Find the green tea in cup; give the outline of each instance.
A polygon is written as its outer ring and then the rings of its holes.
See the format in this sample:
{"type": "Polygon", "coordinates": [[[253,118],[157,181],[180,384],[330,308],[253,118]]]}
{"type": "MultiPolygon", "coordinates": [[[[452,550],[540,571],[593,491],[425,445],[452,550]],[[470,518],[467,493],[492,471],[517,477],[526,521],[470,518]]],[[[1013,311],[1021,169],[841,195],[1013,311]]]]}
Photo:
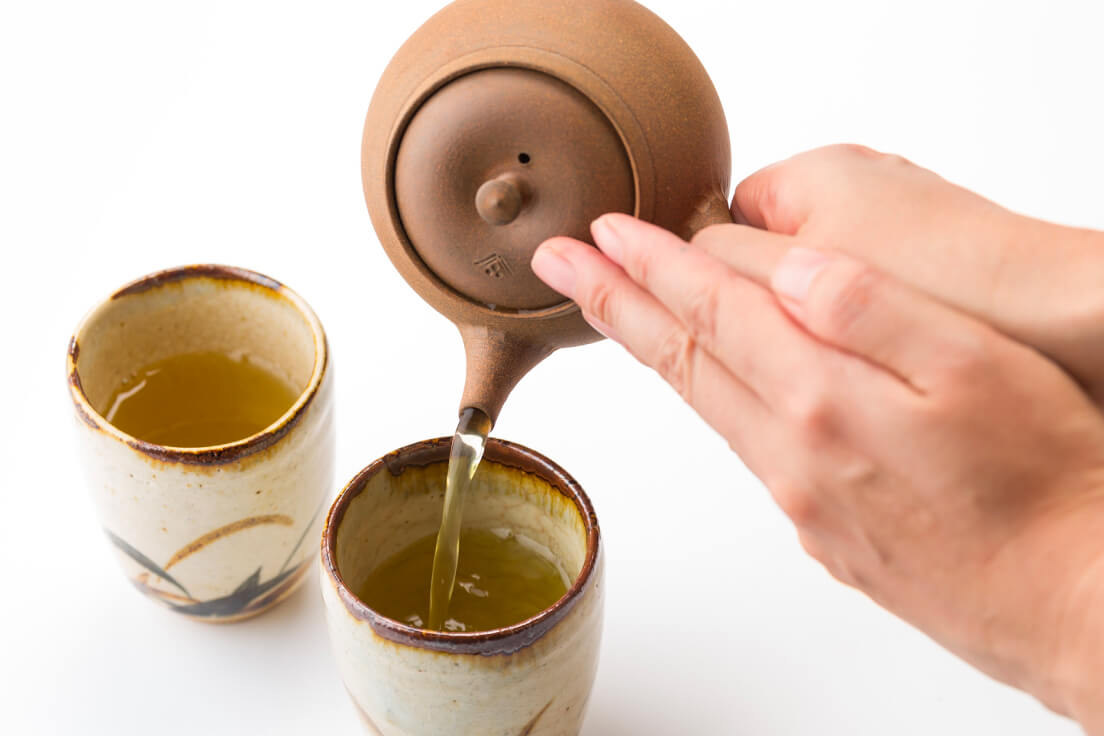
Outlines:
{"type": "Polygon", "coordinates": [[[326,500],[330,494],[334,460],[333,379],[324,329],[306,302],[287,287],[259,273],[220,265],[195,265],[153,273],[120,288],[97,305],[79,325],[68,347],[67,370],[77,426],[81,461],[100,524],[132,584],[145,595],[176,612],[196,620],[222,623],[252,617],[285,600],[308,576],[326,500]]]}
{"type": "Polygon", "coordinates": [[[441,516],[453,440],[439,439],[411,445],[378,459],[353,479],[334,502],[324,528],[321,553],[323,597],[334,653],[345,684],[372,732],[387,734],[578,734],[597,669],[605,592],[600,532],[594,510],[579,484],[551,460],[516,444],[491,438],[466,494],[457,579],[444,630],[423,627],[417,620],[427,615],[430,567],[441,516]]]}
{"type": "MultiPolygon", "coordinates": [[[[461,531],[456,581],[444,630],[460,632],[488,631],[507,627],[531,618],[552,605],[566,593],[569,587],[568,575],[547,549],[535,541],[510,529],[469,529],[461,531]]],[[[359,598],[379,613],[417,628],[425,628],[429,613],[431,572],[437,535],[431,533],[392,556],[375,569],[358,588],[359,598]]]]}
{"type": "Polygon", "coordinates": [[[207,447],[234,442],[257,434],[276,422],[296,401],[299,392],[255,357],[244,351],[229,354],[211,351],[173,355],[141,367],[126,378],[114,391],[108,404],[105,419],[124,432],[152,444],[176,447],[207,447]]]}

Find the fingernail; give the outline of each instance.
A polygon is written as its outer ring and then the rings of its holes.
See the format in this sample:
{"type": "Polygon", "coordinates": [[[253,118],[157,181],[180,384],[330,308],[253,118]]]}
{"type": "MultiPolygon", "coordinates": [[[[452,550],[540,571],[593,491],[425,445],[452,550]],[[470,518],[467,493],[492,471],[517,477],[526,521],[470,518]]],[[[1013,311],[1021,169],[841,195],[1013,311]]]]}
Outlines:
{"type": "Polygon", "coordinates": [[[780,295],[799,303],[804,302],[811,286],[816,279],[832,260],[830,256],[822,251],[804,248],[792,248],[781,260],[772,277],[772,288],[780,295]]]}
{"type": "Polygon", "coordinates": [[[611,260],[619,265],[622,265],[622,236],[614,223],[612,216],[604,215],[593,222],[591,226],[592,235],[599,249],[611,260]]]}
{"type": "Polygon", "coordinates": [[[584,319],[597,331],[607,338],[620,344],[624,344],[618,333],[606,323],[590,315],[584,314],[584,319]]]}
{"type": "Polygon", "coordinates": [[[573,300],[576,284],[576,271],[573,265],[552,244],[542,244],[534,254],[531,264],[532,269],[540,279],[553,289],[573,300]]]}

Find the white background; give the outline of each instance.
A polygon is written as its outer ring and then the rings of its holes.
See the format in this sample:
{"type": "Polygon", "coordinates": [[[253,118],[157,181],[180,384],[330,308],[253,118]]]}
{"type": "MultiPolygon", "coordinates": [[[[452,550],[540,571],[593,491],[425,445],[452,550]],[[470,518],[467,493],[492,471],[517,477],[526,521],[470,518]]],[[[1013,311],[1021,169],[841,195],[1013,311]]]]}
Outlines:
{"type": "MultiPolygon", "coordinates": [[[[315,582],[275,612],[248,623],[221,628],[190,623],[141,599],[118,572],[83,488],[62,369],[67,337],[84,312],[120,284],[152,270],[196,261],[249,266],[286,282],[312,303],[328,330],[338,370],[340,480],[394,447],[451,431],[462,380],[462,355],[456,331],[412,293],[393,270],[374,236],[361,196],[358,159],[362,120],[376,81],[396,47],[442,3],[431,0],[290,3],[193,0],[188,3],[31,0],[0,5],[0,380],[5,399],[0,422],[0,549],[4,562],[0,635],[0,732],[7,734],[355,734],[360,727],[331,660],[315,582]]],[[[609,597],[601,667],[584,733],[617,736],[660,734],[1075,734],[1076,727],[973,671],[857,594],[841,587],[802,554],[789,525],[726,445],[648,371],[609,344],[560,353],[532,373],[509,402],[496,434],[540,449],[577,476],[598,506],[609,557],[609,597]]],[[[852,140],[903,154],[1014,208],[1051,219],[1104,229],[1104,47],[1099,40],[1104,14],[1100,2],[777,0],[752,2],[653,0],[647,3],[686,37],[712,72],[729,114],[737,179],[772,161],[821,144],[852,140]]]]}

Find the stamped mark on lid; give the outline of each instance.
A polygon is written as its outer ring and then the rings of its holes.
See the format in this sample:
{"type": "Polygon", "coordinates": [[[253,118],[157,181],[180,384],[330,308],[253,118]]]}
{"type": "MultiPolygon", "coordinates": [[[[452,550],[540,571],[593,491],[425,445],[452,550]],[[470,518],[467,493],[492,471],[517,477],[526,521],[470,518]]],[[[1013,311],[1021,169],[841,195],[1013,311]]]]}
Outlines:
{"type": "Polygon", "coordinates": [[[488,277],[499,279],[512,275],[512,271],[507,261],[496,253],[494,253],[489,256],[475,261],[474,264],[483,270],[488,277]]]}

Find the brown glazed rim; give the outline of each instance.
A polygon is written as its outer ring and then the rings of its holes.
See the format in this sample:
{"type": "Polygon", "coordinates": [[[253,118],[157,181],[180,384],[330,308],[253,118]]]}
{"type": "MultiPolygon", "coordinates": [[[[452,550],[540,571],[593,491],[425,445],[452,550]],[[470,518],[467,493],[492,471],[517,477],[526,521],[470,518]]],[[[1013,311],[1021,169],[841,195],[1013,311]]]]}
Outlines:
{"type": "Polygon", "coordinates": [[[363,490],[369,480],[386,470],[396,477],[409,467],[424,467],[448,461],[452,438],[439,438],[409,445],[375,461],[351,480],[335,501],[328,514],[323,531],[321,554],[323,569],[333,583],[344,606],[353,617],[369,624],[378,636],[398,644],[447,653],[490,656],[512,654],[531,645],[543,637],[573,609],[593,578],[600,554],[600,529],[592,504],[578,482],[559,466],[539,453],[521,445],[498,439],[488,440],[483,462],[490,462],[537,476],[573,502],[583,519],[587,542],[586,556],[581,570],[571,587],[558,602],[531,618],[508,627],[481,632],[459,633],[428,631],[412,627],[377,613],[360,600],[346,585],[336,565],[337,531],[350,504],[363,490]]]}
{"type": "Polygon", "coordinates": [[[218,466],[238,461],[266,450],[280,441],[302,418],[318,393],[328,368],[329,355],[327,339],[321,323],[309,305],[294,291],[274,279],[250,270],[222,265],[203,264],[172,268],[147,275],[124,286],[94,308],[79,324],[69,344],[67,360],[70,394],[78,414],[84,423],[150,457],[164,462],[203,466],[218,466]],[[238,283],[260,288],[292,304],[311,329],[314,341],[315,357],[311,378],[292,406],[271,425],[258,433],[234,442],[215,446],[192,448],[169,447],[147,442],[123,432],[107,421],[91,404],[83,389],[79,373],[80,338],[90,322],[101,310],[116,300],[136,295],[171,284],[194,279],[211,279],[238,283]]]}

